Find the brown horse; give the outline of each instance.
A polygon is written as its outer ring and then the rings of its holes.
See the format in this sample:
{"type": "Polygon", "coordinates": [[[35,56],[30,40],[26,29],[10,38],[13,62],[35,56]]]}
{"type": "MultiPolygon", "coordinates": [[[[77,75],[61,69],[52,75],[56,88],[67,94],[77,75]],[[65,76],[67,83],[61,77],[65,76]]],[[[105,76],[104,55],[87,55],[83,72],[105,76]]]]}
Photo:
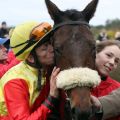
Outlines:
{"type": "MultiPolygon", "coordinates": [[[[97,4],[98,4],[98,0],[93,0],[87,5],[83,11],[78,11],[74,9],[70,10],[62,11],[52,2],[49,0],[45,0],[48,11],[50,15],[54,22],[54,26],[53,29],[54,31],[52,36],[51,37],[53,43],[55,54],[55,62],[57,66],[61,68],[61,70],[68,69],[72,67],[88,67],[92,69],[95,69],[95,45],[96,44],[92,33],[90,29],[89,22],[90,20],[93,16],[96,10],[97,4]]],[[[85,102],[79,103],[81,107],[81,110],[85,111],[86,110],[91,106],[90,101],[90,90],[83,87],[81,93],[80,91],[79,100],[85,102]],[[84,97],[83,95],[84,92],[84,97]],[[86,106],[87,104],[87,108],[86,106]]],[[[70,93],[74,92],[77,90],[73,89],[70,93]]],[[[73,106],[76,107],[78,106],[73,106]]]]}

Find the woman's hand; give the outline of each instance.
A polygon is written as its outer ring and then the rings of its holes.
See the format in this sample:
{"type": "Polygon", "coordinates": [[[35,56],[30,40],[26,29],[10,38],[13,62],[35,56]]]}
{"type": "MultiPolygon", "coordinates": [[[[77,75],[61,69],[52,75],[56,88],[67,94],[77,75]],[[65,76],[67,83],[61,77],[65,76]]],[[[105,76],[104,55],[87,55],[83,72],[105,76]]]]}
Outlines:
{"type": "Polygon", "coordinates": [[[102,108],[102,106],[99,100],[99,99],[94,96],[91,95],[91,101],[94,106],[98,108],[102,108]]]}
{"type": "Polygon", "coordinates": [[[56,78],[59,72],[60,72],[60,68],[58,68],[54,67],[54,68],[51,75],[50,84],[50,95],[56,98],[59,96],[59,91],[56,85],[56,78]]]}

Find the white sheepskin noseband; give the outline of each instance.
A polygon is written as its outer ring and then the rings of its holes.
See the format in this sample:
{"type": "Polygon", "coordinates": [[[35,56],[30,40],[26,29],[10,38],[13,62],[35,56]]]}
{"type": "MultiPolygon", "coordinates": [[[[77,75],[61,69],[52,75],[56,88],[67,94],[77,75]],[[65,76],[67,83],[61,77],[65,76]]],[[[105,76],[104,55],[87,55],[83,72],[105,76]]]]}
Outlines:
{"type": "Polygon", "coordinates": [[[58,75],[57,78],[57,87],[65,90],[70,90],[68,89],[74,88],[78,86],[79,87],[90,87],[92,88],[98,86],[101,81],[101,79],[99,75],[98,76],[98,72],[89,68],[83,68],[79,67],[81,68],[73,68],[66,70],[61,71],[58,75]]]}

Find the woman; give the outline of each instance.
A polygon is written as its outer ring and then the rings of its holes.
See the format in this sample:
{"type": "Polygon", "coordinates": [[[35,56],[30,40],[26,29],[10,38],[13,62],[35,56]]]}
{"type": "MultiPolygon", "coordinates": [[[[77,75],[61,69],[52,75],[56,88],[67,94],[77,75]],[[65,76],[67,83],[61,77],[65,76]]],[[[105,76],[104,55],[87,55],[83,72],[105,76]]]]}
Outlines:
{"type": "Polygon", "coordinates": [[[0,78],[12,67],[19,63],[19,62],[15,57],[12,51],[10,50],[11,51],[7,51],[7,47],[6,49],[5,44],[10,40],[4,39],[0,39],[0,78]]]}
{"type": "MultiPolygon", "coordinates": [[[[92,90],[92,94],[97,97],[99,97],[107,95],[114,90],[118,88],[120,88],[120,83],[114,80],[109,76],[110,72],[117,68],[117,67],[120,62],[120,41],[114,40],[115,41],[110,41],[110,40],[108,41],[104,41],[97,44],[97,48],[96,61],[96,68],[99,73],[101,77],[101,81],[102,80],[99,86],[98,86],[92,90]]],[[[120,118],[113,118],[115,119],[110,119],[113,120],[117,120],[120,118]]]]}
{"type": "Polygon", "coordinates": [[[22,62],[15,66],[6,73],[2,78],[0,82],[0,120],[49,120],[59,120],[64,118],[64,110],[63,110],[65,98],[63,94],[57,90],[55,83],[55,77],[57,73],[58,75],[59,69],[60,68],[54,68],[50,82],[49,79],[51,74],[51,70],[54,62],[54,52],[49,37],[50,34],[52,29],[51,25],[45,22],[40,24],[36,22],[28,22],[17,26],[13,32],[10,43],[13,51],[17,58],[18,59],[22,61],[22,62]]]}

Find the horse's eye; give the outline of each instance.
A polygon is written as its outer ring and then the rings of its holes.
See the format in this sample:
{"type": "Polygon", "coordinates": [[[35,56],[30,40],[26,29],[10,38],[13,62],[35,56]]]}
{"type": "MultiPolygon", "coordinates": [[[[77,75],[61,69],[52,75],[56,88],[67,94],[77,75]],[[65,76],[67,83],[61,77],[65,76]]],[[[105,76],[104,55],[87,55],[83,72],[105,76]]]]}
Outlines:
{"type": "Polygon", "coordinates": [[[56,47],[55,49],[54,47],[55,54],[57,54],[61,55],[62,53],[60,47],[56,47]]]}
{"type": "Polygon", "coordinates": [[[53,49],[57,52],[60,52],[60,49],[58,48],[53,49]]]}

